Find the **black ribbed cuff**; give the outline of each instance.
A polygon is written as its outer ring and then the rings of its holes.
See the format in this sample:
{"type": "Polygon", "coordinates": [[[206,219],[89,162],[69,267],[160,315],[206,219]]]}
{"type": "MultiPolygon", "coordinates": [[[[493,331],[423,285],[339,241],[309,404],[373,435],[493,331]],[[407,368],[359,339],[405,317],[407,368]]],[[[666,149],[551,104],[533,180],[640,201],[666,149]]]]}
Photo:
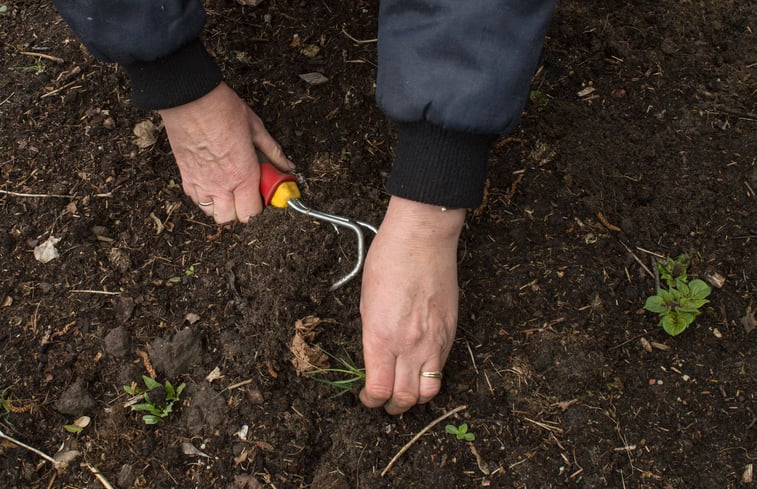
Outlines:
{"type": "Polygon", "coordinates": [[[176,107],[200,98],[215,88],[222,80],[220,69],[199,40],[195,40],[168,56],[147,62],[137,62],[124,65],[132,84],[133,99],[136,105],[147,110],[156,110],[176,107]]]}
{"type": "Polygon", "coordinates": [[[477,208],[481,203],[486,179],[488,150],[495,137],[494,135],[484,135],[448,130],[427,122],[399,123],[399,134],[394,165],[387,182],[387,189],[390,194],[411,200],[451,208],[477,208]]]}

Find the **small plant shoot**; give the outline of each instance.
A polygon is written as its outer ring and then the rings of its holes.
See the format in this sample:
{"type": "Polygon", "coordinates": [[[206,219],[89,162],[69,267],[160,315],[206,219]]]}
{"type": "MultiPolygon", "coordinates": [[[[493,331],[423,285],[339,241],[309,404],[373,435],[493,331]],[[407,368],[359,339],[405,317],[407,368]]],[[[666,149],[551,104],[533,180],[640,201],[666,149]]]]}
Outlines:
{"type": "Polygon", "coordinates": [[[327,355],[336,361],[341,364],[341,368],[323,368],[310,371],[305,374],[314,380],[331,386],[339,391],[332,397],[338,397],[352,391],[355,383],[365,381],[365,369],[356,366],[349,356],[342,358],[337,357],[323,350],[327,355]],[[325,377],[314,377],[318,375],[326,375],[339,377],[336,381],[325,377]]]}
{"type": "Polygon", "coordinates": [[[467,423],[463,423],[462,425],[456,426],[452,424],[447,424],[445,427],[445,431],[449,434],[456,436],[457,440],[473,441],[475,439],[475,435],[468,431],[468,427],[467,423]]]}
{"type": "Polygon", "coordinates": [[[698,279],[688,281],[687,272],[689,261],[683,254],[676,259],[668,258],[657,265],[660,278],[667,286],[667,290],[660,288],[655,295],[648,297],[643,308],[660,316],[660,324],[669,335],[675,336],[686,330],[701,312],[701,308],[708,302],[707,298],[711,292],[711,288],[703,281],[698,279]]]}
{"type": "Polygon", "coordinates": [[[148,413],[143,416],[143,420],[145,424],[150,425],[156,424],[173,412],[173,405],[179,398],[185,387],[183,382],[175,388],[167,379],[163,385],[148,376],[143,376],[143,381],[146,387],[146,391],[140,391],[136,383],[124,387],[125,392],[131,395],[137,395],[142,394],[145,402],[137,404],[131,406],[132,411],[145,411],[148,413]],[[164,402],[155,401],[150,399],[149,393],[157,390],[164,390],[164,402]]]}

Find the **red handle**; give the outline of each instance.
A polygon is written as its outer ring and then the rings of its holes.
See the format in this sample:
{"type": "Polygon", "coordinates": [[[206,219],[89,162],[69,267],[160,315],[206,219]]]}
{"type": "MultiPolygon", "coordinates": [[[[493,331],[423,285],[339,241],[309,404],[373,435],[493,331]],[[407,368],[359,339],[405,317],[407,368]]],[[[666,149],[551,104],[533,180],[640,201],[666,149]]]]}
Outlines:
{"type": "Polygon", "coordinates": [[[268,206],[279,185],[285,182],[297,182],[297,177],[291,174],[287,174],[280,171],[270,163],[266,162],[260,162],[260,192],[263,198],[265,205],[268,206]]]}

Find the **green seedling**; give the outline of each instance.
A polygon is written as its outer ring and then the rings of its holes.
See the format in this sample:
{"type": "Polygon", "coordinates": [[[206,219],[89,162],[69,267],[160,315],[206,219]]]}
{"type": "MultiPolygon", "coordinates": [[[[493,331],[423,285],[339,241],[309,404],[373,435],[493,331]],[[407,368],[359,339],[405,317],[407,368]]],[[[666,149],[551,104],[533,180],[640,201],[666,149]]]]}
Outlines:
{"type": "Polygon", "coordinates": [[[365,381],[365,369],[357,367],[349,357],[341,358],[335,356],[323,350],[327,355],[339,363],[342,367],[332,368],[325,368],[309,371],[304,374],[313,378],[313,380],[329,385],[335,388],[339,391],[334,397],[340,396],[352,391],[355,383],[365,381]],[[340,377],[336,380],[322,377],[313,377],[317,375],[330,375],[340,377]]]}
{"type": "Polygon", "coordinates": [[[701,312],[701,308],[708,302],[707,298],[711,292],[711,288],[703,281],[698,279],[689,281],[687,275],[688,259],[683,254],[675,259],[668,258],[658,263],[658,270],[661,281],[665,282],[668,289],[659,288],[656,295],[648,297],[643,308],[660,316],[660,324],[669,335],[675,336],[685,331],[701,312]]]}
{"type": "Polygon", "coordinates": [[[146,391],[141,391],[138,387],[136,383],[123,387],[126,392],[131,395],[137,395],[142,394],[144,397],[144,403],[135,404],[131,406],[132,411],[145,411],[148,413],[143,416],[144,423],[150,425],[159,423],[164,418],[170,415],[173,410],[174,403],[179,400],[180,395],[186,384],[182,383],[175,388],[167,379],[164,385],[147,376],[143,376],[143,381],[146,387],[146,391]],[[164,402],[150,400],[149,393],[156,389],[164,390],[164,402]]]}
{"type": "Polygon", "coordinates": [[[534,105],[538,111],[544,111],[548,106],[550,101],[549,96],[538,90],[533,90],[529,92],[529,99],[534,105]]]}
{"type": "Polygon", "coordinates": [[[195,277],[196,274],[195,267],[196,264],[191,264],[184,272],[185,276],[190,277],[195,277]]]}
{"type": "Polygon", "coordinates": [[[41,59],[42,58],[37,58],[33,64],[28,66],[21,67],[21,71],[28,72],[32,72],[37,75],[41,74],[45,71],[45,67],[41,59]]]}
{"type": "Polygon", "coordinates": [[[445,431],[451,435],[455,435],[458,440],[474,441],[475,435],[468,431],[468,427],[467,423],[463,423],[462,425],[456,426],[452,424],[447,424],[445,427],[445,431]]]}

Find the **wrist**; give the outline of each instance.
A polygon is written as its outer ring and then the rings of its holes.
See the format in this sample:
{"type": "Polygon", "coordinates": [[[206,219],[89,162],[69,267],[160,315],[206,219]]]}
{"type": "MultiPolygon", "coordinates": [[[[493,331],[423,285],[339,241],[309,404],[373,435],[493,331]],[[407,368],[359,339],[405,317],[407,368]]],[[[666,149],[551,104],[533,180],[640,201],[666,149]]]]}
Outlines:
{"type": "Polygon", "coordinates": [[[446,209],[442,207],[430,204],[422,203],[392,195],[382,227],[390,227],[402,233],[406,239],[423,244],[452,244],[456,246],[465,218],[466,209],[446,209]]]}

